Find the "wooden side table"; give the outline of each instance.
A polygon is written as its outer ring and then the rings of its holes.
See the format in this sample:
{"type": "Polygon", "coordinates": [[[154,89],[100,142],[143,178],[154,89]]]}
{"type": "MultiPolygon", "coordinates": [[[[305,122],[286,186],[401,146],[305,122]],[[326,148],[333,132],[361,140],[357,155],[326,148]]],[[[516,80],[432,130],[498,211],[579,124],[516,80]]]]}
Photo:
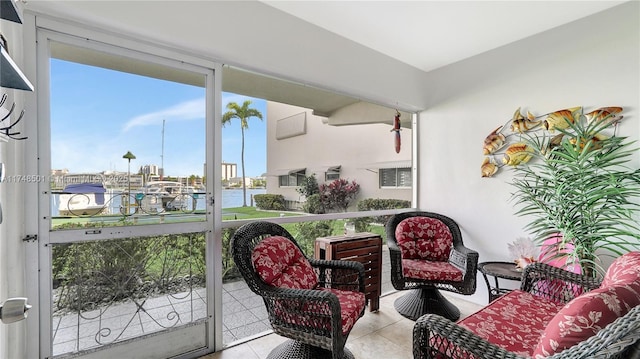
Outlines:
{"type": "Polygon", "coordinates": [[[363,264],[365,269],[365,293],[366,297],[369,301],[369,307],[370,311],[377,311],[379,308],[379,300],[381,293],[382,242],[381,236],[372,233],[364,232],[351,235],[343,235],[317,238],[315,242],[314,255],[315,259],[338,260],[350,260],[359,262],[363,264]]]}
{"type": "Polygon", "coordinates": [[[478,270],[482,273],[488,289],[489,295],[489,303],[510,291],[510,289],[500,288],[498,278],[516,281],[521,281],[522,272],[516,268],[516,265],[512,262],[501,262],[483,262],[478,264],[478,270]],[[491,286],[488,276],[493,276],[494,280],[495,286],[491,286]]]}

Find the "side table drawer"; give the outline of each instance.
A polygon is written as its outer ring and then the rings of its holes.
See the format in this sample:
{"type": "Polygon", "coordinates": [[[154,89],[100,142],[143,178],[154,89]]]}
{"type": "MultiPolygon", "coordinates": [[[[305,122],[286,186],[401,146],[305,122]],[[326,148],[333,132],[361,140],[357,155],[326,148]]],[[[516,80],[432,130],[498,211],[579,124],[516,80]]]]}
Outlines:
{"type": "Polygon", "coordinates": [[[353,250],[365,250],[367,249],[371,251],[376,251],[380,243],[380,239],[363,239],[365,240],[352,241],[340,242],[335,245],[335,249],[336,253],[340,253],[347,252],[353,250]]]}

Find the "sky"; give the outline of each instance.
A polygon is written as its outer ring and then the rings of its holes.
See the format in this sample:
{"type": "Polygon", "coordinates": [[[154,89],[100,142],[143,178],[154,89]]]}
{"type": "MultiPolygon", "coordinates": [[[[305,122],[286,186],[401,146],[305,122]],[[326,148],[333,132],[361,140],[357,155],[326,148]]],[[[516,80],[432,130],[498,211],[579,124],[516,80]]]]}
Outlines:
{"type": "MultiPolygon", "coordinates": [[[[106,171],[128,172],[128,161],[122,157],[128,150],[137,157],[130,162],[131,173],[136,173],[141,166],[154,164],[165,168],[165,176],[202,176],[205,157],[205,92],[204,88],[115,71],[56,59],[51,59],[51,169],[68,169],[70,173],[90,173],[106,171]],[[164,125],[164,147],[163,142],[163,121],[164,125]]],[[[266,101],[230,93],[223,93],[221,114],[225,112],[227,103],[235,102],[241,105],[247,99],[252,101],[252,106],[263,114],[263,120],[252,118],[248,120],[249,128],[245,130],[245,155],[246,177],[260,176],[266,172],[266,101]]],[[[222,128],[222,162],[237,163],[239,177],[241,173],[241,136],[239,120],[235,119],[222,128]]]]}

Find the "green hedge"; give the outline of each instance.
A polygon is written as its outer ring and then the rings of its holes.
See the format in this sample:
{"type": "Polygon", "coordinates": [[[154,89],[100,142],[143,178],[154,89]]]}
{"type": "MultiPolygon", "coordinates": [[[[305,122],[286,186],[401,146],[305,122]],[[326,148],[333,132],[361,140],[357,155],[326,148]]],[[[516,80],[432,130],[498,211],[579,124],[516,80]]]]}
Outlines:
{"type": "Polygon", "coordinates": [[[264,210],[285,210],[285,201],[283,195],[269,194],[257,194],[253,196],[257,207],[264,210]]]}
{"type": "MultiPolygon", "coordinates": [[[[394,209],[411,208],[411,201],[395,199],[381,199],[367,198],[359,201],[357,207],[359,211],[366,211],[381,210],[394,209]]],[[[370,218],[370,221],[384,225],[390,216],[376,216],[370,218]]],[[[359,221],[363,221],[365,219],[359,219],[359,221]]],[[[358,224],[356,221],[356,226],[358,224]]]]}

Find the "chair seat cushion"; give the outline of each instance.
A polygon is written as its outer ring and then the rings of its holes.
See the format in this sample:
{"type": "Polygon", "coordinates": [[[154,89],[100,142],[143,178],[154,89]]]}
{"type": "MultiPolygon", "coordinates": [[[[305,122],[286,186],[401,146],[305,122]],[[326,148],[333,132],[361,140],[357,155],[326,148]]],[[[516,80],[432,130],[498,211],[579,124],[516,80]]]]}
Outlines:
{"type": "Polygon", "coordinates": [[[317,276],[310,263],[298,247],[290,239],[280,236],[272,236],[262,240],[254,249],[251,259],[255,269],[259,276],[266,284],[282,288],[305,289],[312,289],[316,287],[318,282],[317,276]]]}
{"type": "Polygon", "coordinates": [[[361,292],[340,290],[328,288],[319,288],[319,290],[331,292],[336,295],[340,303],[341,311],[341,323],[343,336],[350,332],[355,323],[363,311],[366,304],[365,294],[361,292]]]}
{"type": "Polygon", "coordinates": [[[447,225],[438,219],[427,217],[415,216],[403,220],[396,226],[395,233],[396,240],[401,250],[402,258],[409,259],[424,259],[434,261],[448,261],[453,243],[453,237],[447,225]]]}
{"type": "MultiPolygon", "coordinates": [[[[297,299],[278,299],[275,304],[274,309],[277,321],[307,328],[310,330],[315,329],[314,332],[323,332],[325,336],[331,335],[331,323],[332,311],[330,307],[326,302],[304,301],[297,299]]],[[[349,291],[320,287],[314,290],[329,292],[335,295],[339,301],[340,309],[340,324],[343,336],[348,334],[363,311],[366,304],[365,294],[361,292],[349,291]]]]}
{"type": "Polygon", "coordinates": [[[462,282],[464,275],[462,271],[451,264],[447,262],[436,262],[418,259],[402,259],[402,266],[403,276],[409,280],[412,278],[415,279],[425,280],[444,281],[462,282]]]}
{"type": "MultiPolygon", "coordinates": [[[[519,290],[514,290],[500,297],[484,308],[460,321],[459,325],[473,332],[479,336],[507,350],[523,356],[531,356],[539,340],[540,336],[545,329],[547,324],[560,309],[563,305],[519,290]]],[[[456,354],[450,357],[458,357],[456,354]]]]}

